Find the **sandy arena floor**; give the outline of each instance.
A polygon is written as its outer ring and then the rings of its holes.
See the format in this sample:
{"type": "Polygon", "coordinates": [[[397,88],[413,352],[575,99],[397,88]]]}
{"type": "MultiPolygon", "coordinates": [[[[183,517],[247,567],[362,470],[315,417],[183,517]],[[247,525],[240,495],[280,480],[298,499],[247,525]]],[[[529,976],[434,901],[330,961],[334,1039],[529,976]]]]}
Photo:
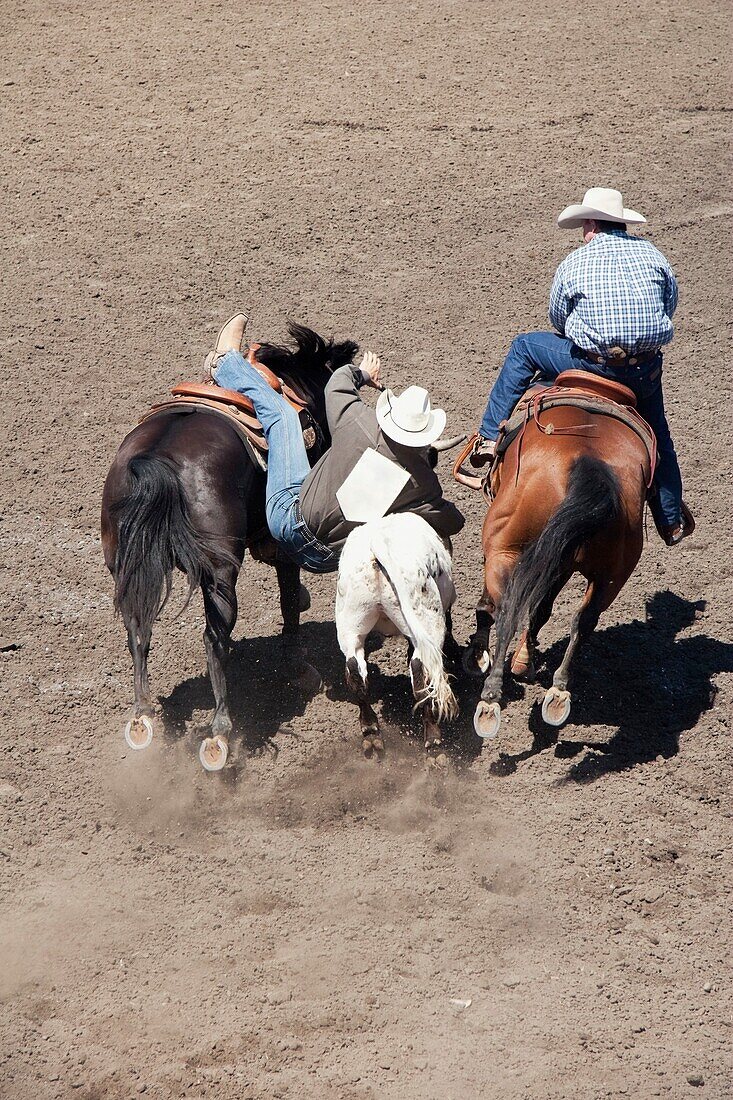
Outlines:
{"type": "MultiPolygon", "coordinates": [[[[731,721],[733,690],[730,385],[725,372],[731,284],[730,112],[725,65],[730,16],[722,0],[659,3],[417,2],[132,2],[3,0],[0,6],[3,297],[0,302],[5,389],[1,431],[0,1094],[9,1100],[201,1097],[306,1100],[593,1100],[731,1096],[731,721]],[[141,413],[179,379],[194,376],[220,322],[239,306],[251,311],[253,336],[281,340],[289,316],[381,352],[389,384],[427,383],[455,429],[472,430],[513,333],[543,326],[553,268],[578,238],[554,229],[555,214],[594,183],[618,184],[680,276],[677,336],[665,361],[667,404],[699,532],[671,552],[651,532],[640,566],[577,663],[575,712],[556,743],[538,720],[536,704],[557,662],[578,588],[566,592],[546,633],[540,685],[514,694],[498,749],[454,752],[446,775],[426,774],[420,744],[410,739],[403,645],[390,641],[372,657],[374,687],[388,732],[388,759],[381,767],[361,759],[355,709],[346,701],[332,620],[333,578],[315,579],[303,636],[328,690],[308,702],[279,676],[274,574],[249,563],[240,578],[241,613],[230,674],[240,738],[237,765],[218,779],[201,773],[195,744],[213,702],[205,673],[200,600],[177,620],[167,611],[155,637],[151,669],[161,708],[156,740],[148,753],[131,754],[121,735],[132,695],[130,664],[101,556],[97,522],[102,482],[117,445],[141,413]]],[[[456,544],[457,635],[467,637],[480,584],[480,500],[449,483],[469,522],[456,544]]],[[[454,737],[467,743],[476,688],[466,685],[454,737]]]]}

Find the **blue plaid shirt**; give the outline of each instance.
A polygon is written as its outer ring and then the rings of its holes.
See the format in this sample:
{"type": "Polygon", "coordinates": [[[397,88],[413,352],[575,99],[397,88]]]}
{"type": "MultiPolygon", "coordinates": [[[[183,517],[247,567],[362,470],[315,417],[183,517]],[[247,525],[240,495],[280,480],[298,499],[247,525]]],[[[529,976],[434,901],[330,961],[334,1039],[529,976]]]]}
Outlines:
{"type": "Polygon", "coordinates": [[[581,349],[605,355],[614,346],[622,347],[630,356],[668,344],[673,336],[672,317],[678,301],[678,288],[674,274],[665,257],[648,241],[617,230],[599,233],[588,243],[569,254],[560,264],[554,278],[550,295],[549,315],[552,325],[581,349]]]}

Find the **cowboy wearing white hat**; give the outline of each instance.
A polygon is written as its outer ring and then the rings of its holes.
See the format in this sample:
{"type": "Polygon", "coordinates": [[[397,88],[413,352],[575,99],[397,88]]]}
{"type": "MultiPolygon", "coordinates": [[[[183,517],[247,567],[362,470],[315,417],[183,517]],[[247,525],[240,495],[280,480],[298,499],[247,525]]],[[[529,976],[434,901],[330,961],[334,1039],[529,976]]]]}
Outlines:
{"type": "MultiPolygon", "coordinates": [[[[515,337],[490,395],[475,448],[467,462],[476,469],[492,459],[501,421],[506,419],[534,377],[552,382],[565,369],[583,369],[623,383],[636,394],[639,411],[655,431],[658,448],[658,463],[655,478],[656,492],[649,504],[660,534],[668,545],[675,545],[694,530],[694,520],[682,500],[682,480],[662,401],[662,348],[673,339],[672,319],[678,300],[677,282],[669,263],[651,242],[626,233],[627,224],[645,224],[645,216],[625,206],[620,191],[595,186],[586,192],[581,203],[566,207],[556,220],[560,229],[582,228],[583,246],[570,253],[558,266],[550,293],[549,318],[556,332],[534,332],[515,337]]],[[[481,484],[474,468],[475,484],[481,484]]]]}
{"type": "Polygon", "coordinates": [[[446,413],[432,407],[427,390],[412,385],[397,398],[389,389],[381,393],[376,413],[360,399],[359,389],[367,384],[383,391],[380,359],[367,351],[359,367],[347,365],[335,369],[325,389],[326,416],[333,444],[311,470],[308,462],[300,422],[292,408],[241,354],[246,318],[239,313],[221,329],[215,350],[206,361],[213,380],[219,385],[250,396],[269,445],[265,512],[271,533],[293,560],[313,573],[335,571],[346,537],[358,524],[394,512],[411,511],[422,517],[445,539],[462,529],[465,520],[456,506],[444,498],[428,452],[446,427],[446,413]]]}

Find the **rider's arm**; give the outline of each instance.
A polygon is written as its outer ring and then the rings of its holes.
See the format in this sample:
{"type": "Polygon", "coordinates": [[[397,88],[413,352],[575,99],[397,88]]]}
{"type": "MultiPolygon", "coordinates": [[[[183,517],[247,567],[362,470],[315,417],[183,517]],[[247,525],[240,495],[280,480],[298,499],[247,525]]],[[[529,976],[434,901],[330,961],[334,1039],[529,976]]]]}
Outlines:
{"type": "Polygon", "coordinates": [[[456,505],[442,497],[420,505],[413,505],[409,510],[425,519],[436,532],[443,538],[454,536],[461,531],[465,523],[465,518],[456,505]]]}
{"type": "Polygon", "coordinates": [[[667,316],[671,319],[677,307],[679,293],[677,281],[673,271],[669,264],[665,263],[663,270],[662,268],[665,281],[664,298],[664,310],[667,316]]]}
{"type": "Polygon", "coordinates": [[[360,415],[361,411],[366,409],[358,391],[364,385],[366,381],[359,368],[352,365],[345,365],[334,371],[325,388],[325,402],[328,425],[331,436],[346,422],[360,415]]]}
{"type": "Polygon", "coordinates": [[[563,271],[562,263],[556,271],[551,288],[549,306],[549,318],[552,325],[561,335],[565,335],[565,325],[573,308],[573,301],[567,289],[563,271]]]}

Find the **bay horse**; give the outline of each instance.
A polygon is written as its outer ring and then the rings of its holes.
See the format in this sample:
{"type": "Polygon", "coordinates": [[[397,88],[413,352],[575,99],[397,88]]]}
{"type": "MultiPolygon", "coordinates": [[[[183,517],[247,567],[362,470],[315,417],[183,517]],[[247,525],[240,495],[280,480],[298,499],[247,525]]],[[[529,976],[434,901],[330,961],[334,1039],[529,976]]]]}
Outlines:
{"type": "Polygon", "coordinates": [[[586,592],[572,621],[569,643],[542,705],[542,719],[552,726],[561,726],[570,715],[571,697],[568,687],[570,667],[580,643],[593,632],[602,613],[610,606],[637,565],[642,552],[644,507],[656,457],[653,433],[635,412],[635,399],[630,390],[584,372],[568,371],[546,395],[573,392],[562,385],[580,387],[586,394],[585,405],[560,404],[543,413],[540,390],[526,415],[522,431],[510,442],[492,478],[493,499],[483,524],[484,590],[476,612],[477,627],[467,650],[465,668],[483,675],[489,667],[489,636],[492,623],[496,626],[496,651],[474,715],[474,729],[483,738],[495,737],[499,731],[506,655],[517,632],[522,632],[510,666],[514,676],[527,682],[534,681],[537,636],[551,615],[555,599],[573,574],[578,572],[587,580],[586,592]],[[624,416],[613,415],[614,403],[604,415],[600,393],[626,406],[624,416]]]}
{"type": "MultiPolygon", "coordinates": [[[[115,582],[115,608],[123,618],[134,669],[134,708],[124,736],[132,748],[147,748],[153,737],[153,709],[147,668],[153,625],[170,595],[174,568],[183,571],[189,584],[186,605],[197,587],[202,590],[206,622],[204,640],[215,705],[210,736],[201,743],[199,756],[206,770],[219,770],[226,762],[232,723],[228,707],[225,667],[238,611],[236,585],[246,548],[254,538],[269,539],[265,516],[265,474],[250,458],[235,428],[224,417],[191,407],[145,419],[122,442],[104,484],[101,523],[104,560],[115,582]]],[[[305,395],[309,412],[319,429],[311,460],[318,458],[330,445],[323,390],[334,369],[353,360],[359,346],[355,342],[327,340],[306,327],[292,323],[287,328],[296,348],[267,344],[258,345],[257,360],[305,395]]],[[[301,592],[299,567],[281,555],[273,555],[279,590],[284,639],[292,656],[300,626],[301,592]]]]}

